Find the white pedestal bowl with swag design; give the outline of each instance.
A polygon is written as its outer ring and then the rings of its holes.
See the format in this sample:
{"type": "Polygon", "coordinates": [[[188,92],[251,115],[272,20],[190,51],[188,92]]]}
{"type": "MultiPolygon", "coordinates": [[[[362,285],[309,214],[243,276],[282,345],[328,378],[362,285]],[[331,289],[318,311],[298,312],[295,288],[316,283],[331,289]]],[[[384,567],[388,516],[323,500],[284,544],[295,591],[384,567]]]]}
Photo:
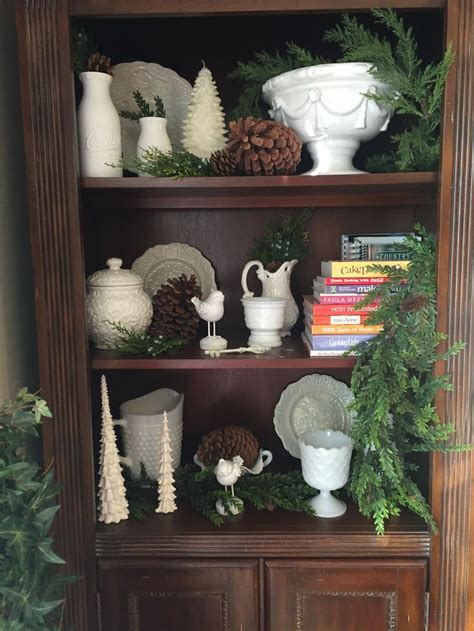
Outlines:
{"type": "Polygon", "coordinates": [[[362,173],[353,166],[352,161],[361,143],[372,139],[379,133],[386,130],[391,113],[386,107],[369,98],[367,94],[383,94],[392,91],[389,86],[375,79],[369,72],[371,63],[350,63],[324,64],[297,69],[281,74],[267,81],[262,87],[263,99],[271,105],[270,115],[277,121],[286,125],[296,131],[307,148],[313,160],[313,168],[305,175],[344,174],[362,173]]]}
{"type": "Polygon", "coordinates": [[[341,516],[346,512],[347,508],[345,503],[331,495],[331,491],[342,488],[348,482],[349,470],[353,445],[351,438],[342,432],[329,430],[320,430],[304,433],[299,439],[299,443],[303,477],[310,486],[320,490],[320,494],[308,501],[318,517],[331,518],[341,516]]]}

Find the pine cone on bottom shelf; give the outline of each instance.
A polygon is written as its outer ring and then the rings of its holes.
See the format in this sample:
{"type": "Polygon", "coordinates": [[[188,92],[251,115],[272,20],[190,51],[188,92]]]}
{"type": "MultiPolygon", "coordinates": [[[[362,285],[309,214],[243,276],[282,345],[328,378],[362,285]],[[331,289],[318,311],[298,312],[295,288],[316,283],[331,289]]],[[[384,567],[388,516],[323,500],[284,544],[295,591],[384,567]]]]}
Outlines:
{"type": "Polygon", "coordinates": [[[302,142],[293,130],[272,120],[256,119],[250,116],[229,122],[229,140],[224,151],[234,158],[238,168],[248,175],[281,175],[294,173],[301,159],[302,142]]]}
{"type": "Polygon", "coordinates": [[[257,439],[251,431],[244,427],[240,426],[228,425],[211,431],[203,437],[197,451],[197,455],[200,461],[206,466],[215,466],[221,458],[229,460],[236,456],[240,456],[244,462],[244,466],[251,468],[255,463],[259,454],[259,444],[257,439]]]}
{"type": "Polygon", "coordinates": [[[111,58],[104,55],[102,55],[98,52],[94,52],[89,56],[87,64],[87,70],[90,71],[100,72],[112,75],[112,69],[111,58]]]}
{"type": "Polygon", "coordinates": [[[168,279],[167,284],[162,284],[153,298],[153,317],[148,333],[153,336],[178,337],[188,342],[195,337],[199,325],[200,319],[190,298],[196,297],[201,298],[202,294],[195,275],[188,278],[184,273],[177,278],[168,279]]]}
{"type": "Polygon", "coordinates": [[[209,161],[211,167],[214,173],[219,176],[228,176],[237,175],[238,170],[236,162],[234,158],[230,153],[223,149],[215,152],[210,156],[209,161]]]}

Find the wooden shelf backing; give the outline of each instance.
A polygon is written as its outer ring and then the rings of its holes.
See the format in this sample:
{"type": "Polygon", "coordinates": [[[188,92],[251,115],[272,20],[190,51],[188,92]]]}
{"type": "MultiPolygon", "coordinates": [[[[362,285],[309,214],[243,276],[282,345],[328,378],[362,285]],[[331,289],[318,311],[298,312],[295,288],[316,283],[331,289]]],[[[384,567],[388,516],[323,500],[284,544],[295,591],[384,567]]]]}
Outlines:
{"type": "Polygon", "coordinates": [[[428,204],[436,201],[438,174],[434,172],[421,173],[402,173],[329,176],[211,177],[197,177],[178,180],[167,178],[87,178],[80,180],[85,208],[118,210],[167,208],[174,209],[222,209],[231,208],[324,207],[412,206],[428,204]]]}
{"type": "MultiPolygon", "coordinates": [[[[287,369],[296,368],[313,369],[351,368],[355,363],[355,357],[309,357],[301,338],[297,334],[289,338],[284,338],[281,347],[272,349],[260,355],[248,354],[225,354],[218,358],[212,358],[206,355],[199,347],[198,340],[178,350],[174,355],[163,355],[156,358],[145,358],[125,357],[113,351],[102,351],[95,349],[91,349],[91,369],[96,370],[160,370],[231,369],[287,369]]],[[[229,348],[246,346],[247,334],[227,336],[223,333],[229,343],[229,348]]]]}
{"type": "Polygon", "coordinates": [[[241,0],[235,3],[227,3],[220,0],[183,0],[170,6],[169,0],[135,0],[132,5],[128,0],[70,0],[69,5],[71,15],[96,17],[129,16],[188,16],[211,15],[230,15],[238,13],[263,14],[269,13],[332,12],[362,10],[366,11],[372,8],[423,9],[432,9],[443,8],[445,4],[444,0],[320,0],[317,4],[312,0],[294,0],[290,2],[286,0],[241,0]]]}
{"type": "Polygon", "coordinates": [[[158,557],[167,556],[192,557],[250,557],[361,558],[390,557],[403,558],[428,557],[430,548],[430,536],[424,523],[414,515],[406,514],[389,522],[384,536],[377,536],[374,531],[373,524],[361,516],[356,507],[350,504],[346,515],[335,519],[312,518],[301,513],[288,513],[280,510],[260,512],[250,508],[220,527],[216,527],[186,504],[180,504],[178,511],[169,515],[153,515],[141,522],[132,518],[117,525],[97,524],[96,547],[97,555],[102,558],[158,557]]]}

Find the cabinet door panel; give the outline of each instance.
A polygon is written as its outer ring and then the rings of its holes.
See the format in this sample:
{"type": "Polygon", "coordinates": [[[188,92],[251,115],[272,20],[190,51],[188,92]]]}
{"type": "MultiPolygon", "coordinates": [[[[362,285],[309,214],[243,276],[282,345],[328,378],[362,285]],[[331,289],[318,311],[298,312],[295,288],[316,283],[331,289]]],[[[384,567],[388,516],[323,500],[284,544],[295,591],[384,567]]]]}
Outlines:
{"type": "Polygon", "coordinates": [[[259,590],[258,561],[231,561],[219,563],[204,560],[193,562],[177,561],[157,562],[140,566],[135,562],[115,567],[111,562],[101,562],[101,608],[104,631],[193,631],[204,628],[208,631],[258,631],[258,598],[259,590]]]}
{"type": "Polygon", "coordinates": [[[423,631],[425,578],[426,565],[424,561],[403,561],[391,564],[382,562],[302,561],[268,561],[266,565],[266,631],[346,631],[423,631]]]}

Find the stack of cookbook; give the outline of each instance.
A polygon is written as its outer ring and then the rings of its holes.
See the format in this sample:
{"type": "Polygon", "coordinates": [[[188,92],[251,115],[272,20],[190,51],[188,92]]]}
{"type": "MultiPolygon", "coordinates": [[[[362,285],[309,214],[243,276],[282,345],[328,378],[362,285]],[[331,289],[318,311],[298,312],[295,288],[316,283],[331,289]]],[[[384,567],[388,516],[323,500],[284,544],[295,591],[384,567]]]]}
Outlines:
{"type": "MultiPolygon", "coordinates": [[[[377,309],[377,302],[371,302],[361,310],[355,310],[354,306],[363,299],[368,293],[386,280],[386,276],[373,270],[372,266],[382,262],[365,260],[363,261],[323,261],[321,265],[321,275],[315,278],[313,284],[313,296],[304,296],[305,328],[303,335],[303,340],[311,356],[335,356],[342,355],[361,342],[369,340],[381,330],[380,325],[367,325],[366,321],[369,314],[377,309]]],[[[384,260],[383,265],[407,267],[410,261],[384,260]]]]}

